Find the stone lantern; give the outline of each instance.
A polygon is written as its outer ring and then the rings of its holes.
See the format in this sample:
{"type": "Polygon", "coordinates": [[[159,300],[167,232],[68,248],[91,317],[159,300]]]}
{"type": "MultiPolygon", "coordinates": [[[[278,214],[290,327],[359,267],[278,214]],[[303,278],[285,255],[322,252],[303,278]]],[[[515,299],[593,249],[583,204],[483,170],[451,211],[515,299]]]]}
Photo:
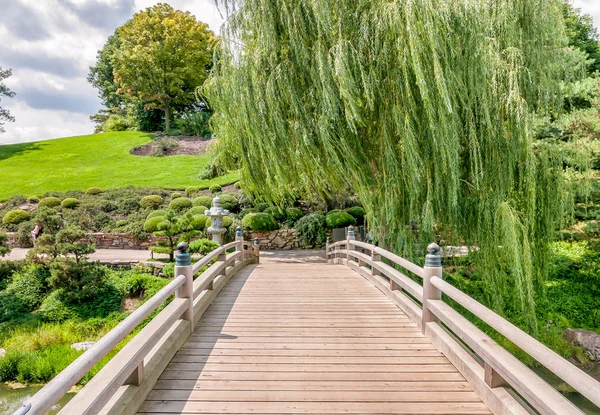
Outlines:
{"type": "Polygon", "coordinates": [[[226,232],[226,228],[223,225],[223,217],[229,215],[229,211],[222,208],[220,199],[217,195],[213,200],[213,205],[210,209],[205,211],[206,216],[210,217],[211,221],[211,226],[207,230],[208,234],[212,235],[212,240],[217,243],[222,244],[222,235],[226,232]]]}

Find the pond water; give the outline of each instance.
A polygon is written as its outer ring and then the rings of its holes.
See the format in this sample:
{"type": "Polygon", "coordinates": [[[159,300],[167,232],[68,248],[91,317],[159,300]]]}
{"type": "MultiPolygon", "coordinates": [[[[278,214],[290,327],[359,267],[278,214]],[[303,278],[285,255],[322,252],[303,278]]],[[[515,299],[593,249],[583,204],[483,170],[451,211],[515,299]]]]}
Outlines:
{"type": "MultiPolygon", "coordinates": [[[[589,415],[600,415],[600,409],[579,393],[569,393],[564,395],[586,414],[589,415]]],[[[565,384],[561,379],[544,367],[532,369],[541,377],[555,388],[560,387],[565,384]]],[[[600,366],[586,369],[586,372],[600,382],[600,366]]]]}
{"type": "MultiPolygon", "coordinates": [[[[0,382],[0,415],[10,415],[20,407],[28,399],[41,389],[42,385],[35,386],[31,386],[15,389],[10,388],[4,384],[0,382]]],[[[73,393],[69,393],[62,398],[57,405],[56,405],[47,413],[52,415],[57,414],[60,410],[75,394],[73,393]]]]}

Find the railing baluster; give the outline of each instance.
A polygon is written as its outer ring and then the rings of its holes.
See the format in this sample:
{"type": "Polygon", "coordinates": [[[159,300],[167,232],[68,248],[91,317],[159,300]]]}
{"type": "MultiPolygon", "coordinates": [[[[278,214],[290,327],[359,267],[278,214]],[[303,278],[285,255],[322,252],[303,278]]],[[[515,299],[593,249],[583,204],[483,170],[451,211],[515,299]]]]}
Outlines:
{"type": "Polygon", "coordinates": [[[130,385],[139,386],[142,384],[144,377],[144,362],[142,361],[131,374],[124,383],[124,385],[130,385]]]}
{"type": "Polygon", "coordinates": [[[349,226],[347,231],[346,244],[346,261],[347,259],[346,265],[348,265],[350,260],[350,256],[349,251],[354,250],[355,250],[355,247],[349,243],[354,240],[355,240],[355,233],[354,228],[353,226],[349,226]]]}
{"type": "Polygon", "coordinates": [[[187,243],[183,242],[178,245],[177,248],[179,252],[176,257],[176,265],[174,268],[174,276],[184,275],[186,279],[185,283],[177,290],[175,294],[177,298],[188,298],[188,308],[184,314],[183,319],[190,321],[190,329],[192,333],[194,329],[194,319],[193,302],[194,298],[193,277],[194,273],[191,261],[191,257],[188,251],[189,247],[187,243]]]}
{"type": "Polygon", "coordinates": [[[430,283],[430,279],[437,276],[437,277],[442,278],[442,267],[441,258],[439,254],[440,249],[439,245],[432,243],[427,247],[428,253],[426,256],[423,279],[423,297],[422,320],[422,331],[425,333],[427,323],[432,322],[438,322],[437,317],[428,309],[428,300],[441,300],[441,291],[435,287],[430,283]]]}
{"type": "Polygon", "coordinates": [[[242,228],[239,225],[236,229],[236,241],[240,245],[236,246],[236,251],[241,251],[242,253],[241,258],[235,262],[238,263],[244,261],[246,257],[246,255],[244,251],[244,247],[243,243],[244,241],[242,228]]]}

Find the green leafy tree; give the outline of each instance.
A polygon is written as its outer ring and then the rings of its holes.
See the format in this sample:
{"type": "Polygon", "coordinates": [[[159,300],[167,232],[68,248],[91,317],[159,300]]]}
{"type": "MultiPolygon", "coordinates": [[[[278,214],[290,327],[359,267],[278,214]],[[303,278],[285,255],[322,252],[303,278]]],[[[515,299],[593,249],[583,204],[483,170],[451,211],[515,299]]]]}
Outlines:
{"type": "Polygon", "coordinates": [[[576,8],[568,2],[564,2],[563,6],[563,15],[565,19],[566,31],[569,41],[569,45],[586,53],[590,60],[588,70],[590,74],[600,71],[600,39],[598,31],[594,24],[593,19],[590,15],[582,13],[581,9],[576,8]]]}
{"type": "Polygon", "coordinates": [[[168,131],[171,125],[173,106],[189,106],[196,101],[195,89],[201,86],[207,77],[212,60],[212,44],[215,37],[206,24],[198,21],[188,12],[179,11],[166,4],[160,3],[137,14],[115,32],[118,39],[118,52],[112,54],[113,73],[118,88],[116,92],[144,102],[147,107],[161,108],[165,115],[165,126],[168,131]]]}
{"type": "MultiPolygon", "coordinates": [[[[10,98],[15,97],[15,93],[10,90],[2,81],[3,81],[12,75],[12,71],[10,69],[4,70],[0,66],[0,102],[2,96],[10,98]]],[[[0,107],[0,133],[4,133],[6,131],[3,127],[5,122],[13,122],[16,120],[10,113],[7,109],[0,107]]]]}
{"type": "Polygon", "coordinates": [[[179,216],[176,211],[170,210],[165,215],[160,217],[160,219],[156,225],[156,230],[152,232],[155,236],[167,238],[163,241],[157,241],[156,245],[149,248],[153,252],[164,254],[168,254],[171,262],[174,261],[174,253],[176,246],[179,242],[189,242],[201,233],[194,225],[194,219],[192,215],[188,213],[179,216]]]}
{"type": "Polygon", "coordinates": [[[103,105],[109,109],[114,109],[123,108],[126,103],[124,95],[118,93],[118,87],[115,83],[114,78],[113,56],[120,51],[120,40],[116,33],[108,38],[107,42],[101,50],[97,54],[96,64],[90,67],[90,71],[87,79],[99,92],[99,97],[103,105]]]}
{"type": "Polygon", "coordinates": [[[239,160],[246,195],[285,205],[290,194],[318,195],[324,199],[349,187],[355,190],[369,215],[371,228],[380,243],[404,255],[423,257],[423,251],[414,251],[415,243],[422,247],[442,233],[445,241],[478,246],[477,264],[485,276],[487,292],[499,312],[508,307],[522,311],[534,331],[536,288],[540,294],[549,258],[547,242],[554,237],[572,200],[569,182],[564,179],[562,154],[534,143],[531,124],[532,116],[561,107],[561,80],[574,77],[562,58],[568,49],[560,0],[440,0],[406,0],[386,1],[325,0],[317,2],[289,0],[221,0],[235,13],[225,24],[220,57],[204,90],[214,109],[213,125],[219,140],[219,161],[226,167],[239,160]]]}

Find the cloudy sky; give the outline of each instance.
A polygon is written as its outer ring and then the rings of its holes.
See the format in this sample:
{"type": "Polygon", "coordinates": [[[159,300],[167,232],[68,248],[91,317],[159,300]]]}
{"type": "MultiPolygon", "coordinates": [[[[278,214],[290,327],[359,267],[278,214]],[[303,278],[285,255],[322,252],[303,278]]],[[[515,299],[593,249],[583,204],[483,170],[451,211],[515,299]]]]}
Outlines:
{"type": "MultiPolygon", "coordinates": [[[[94,128],[88,117],[101,108],[96,90],[89,85],[86,79],[89,66],[94,65],[96,53],[104,44],[108,36],[136,12],[159,2],[158,0],[0,0],[0,67],[13,69],[13,75],[5,82],[17,95],[14,99],[2,99],[1,105],[11,111],[18,121],[4,125],[7,133],[0,135],[0,144],[30,141],[92,133],[94,128]]],[[[218,33],[221,19],[213,0],[162,0],[176,8],[192,12],[198,19],[207,23],[214,32],[218,33]]],[[[575,5],[593,16],[600,28],[600,0],[574,0],[575,5]]]]}

